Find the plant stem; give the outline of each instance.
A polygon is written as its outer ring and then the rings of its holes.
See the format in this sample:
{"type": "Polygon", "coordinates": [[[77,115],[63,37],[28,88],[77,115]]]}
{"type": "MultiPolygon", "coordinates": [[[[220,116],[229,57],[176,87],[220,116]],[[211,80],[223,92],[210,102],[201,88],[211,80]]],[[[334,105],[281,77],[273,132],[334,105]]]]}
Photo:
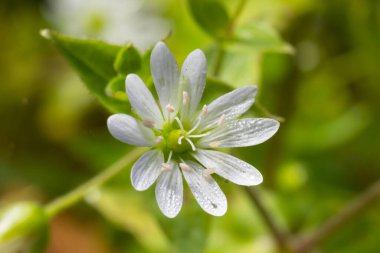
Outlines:
{"type": "Polygon", "coordinates": [[[352,218],[368,208],[370,204],[371,204],[380,198],[380,180],[378,180],[363,193],[355,199],[350,202],[337,214],[328,220],[318,229],[310,236],[299,243],[297,247],[295,248],[295,252],[300,253],[308,252],[309,251],[326,239],[332,234],[352,219],[352,218]]]}
{"type": "Polygon", "coordinates": [[[213,76],[218,77],[220,73],[224,61],[225,53],[226,53],[222,42],[217,42],[217,52],[216,56],[215,65],[213,72],[213,76]]]}
{"type": "Polygon", "coordinates": [[[281,250],[289,250],[289,249],[286,236],[280,229],[274,221],[273,217],[270,214],[266,209],[263,204],[256,190],[246,187],[246,192],[262,217],[264,221],[268,227],[280,251],[281,250]]]}
{"type": "Polygon", "coordinates": [[[219,38],[216,42],[217,51],[216,55],[215,66],[213,72],[214,77],[218,77],[222,68],[224,61],[224,59],[226,54],[225,47],[225,41],[231,39],[233,36],[234,31],[236,23],[237,20],[244,8],[247,2],[247,0],[241,0],[238,6],[230,20],[230,21],[225,31],[225,37],[219,38]]]}
{"type": "Polygon", "coordinates": [[[135,160],[147,150],[146,148],[137,148],[135,149],[118,160],[102,172],[91,179],[65,195],[58,198],[49,203],[45,206],[45,210],[50,217],[54,216],[60,212],[73,205],[80,201],[85,195],[88,191],[105,183],[112,178],[127,166],[132,164],[135,160]]]}

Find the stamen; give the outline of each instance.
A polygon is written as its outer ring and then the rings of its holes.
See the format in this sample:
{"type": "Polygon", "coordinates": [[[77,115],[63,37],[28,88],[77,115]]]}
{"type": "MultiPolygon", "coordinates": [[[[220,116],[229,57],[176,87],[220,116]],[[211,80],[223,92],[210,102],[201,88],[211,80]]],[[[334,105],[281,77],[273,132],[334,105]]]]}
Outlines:
{"type": "Polygon", "coordinates": [[[178,117],[175,117],[175,119],[177,122],[180,128],[183,132],[185,132],[184,128],[182,124],[182,123],[178,117]]]}
{"type": "Polygon", "coordinates": [[[184,162],[180,163],[179,165],[182,170],[190,171],[191,169],[191,167],[189,166],[184,162]]]}
{"type": "Polygon", "coordinates": [[[173,168],[172,164],[166,163],[162,163],[161,166],[161,171],[171,171],[173,168]]]}
{"type": "Polygon", "coordinates": [[[202,111],[200,115],[201,117],[205,117],[208,113],[208,106],[206,105],[204,105],[202,109],[202,111]]]}
{"type": "Polygon", "coordinates": [[[175,110],[174,106],[170,104],[168,104],[166,105],[166,109],[169,113],[173,113],[175,110]]]}
{"type": "Polygon", "coordinates": [[[162,136],[158,136],[155,141],[157,143],[155,144],[159,144],[163,141],[163,137],[162,136]]]}
{"type": "Polygon", "coordinates": [[[170,162],[172,157],[173,151],[170,151],[167,162],[168,165],[169,163],[170,162]]]}
{"type": "Polygon", "coordinates": [[[185,105],[189,103],[190,98],[188,94],[188,92],[184,91],[183,92],[183,105],[185,105]]]}
{"type": "Polygon", "coordinates": [[[192,138],[200,138],[208,135],[212,132],[207,132],[207,133],[195,135],[190,135],[187,137],[192,138]]]}
{"type": "Polygon", "coordinates": [[[203,173],[204,176],[209,176],[214,173],[215,173],[215,170],[212,168],[208,168],[204,170],[203,173]]]}
{"type": "Polygon", "coordinates": [[[190,144],[193,151],[197,150],[196,149],[195,145],[194,144],[190,139],[186,137],[185,140],[190,144]]]}
{"type": "Polygon", "coordinates": [[[216,148],[220,146],[221,145],[220,141],[213,141],[215,142],[210,142],[209,145],[211,148],[216,148]]]}
{"type": "Polygon", "coordinates": [[[143,120],[143,125],[148,128],[154,128],[154,126],[155,122],[151,120],[145,120],[147,119],[143,120]]]}
{"type": "Polygon", "coordinates": [[[217,121],[217,125],[220,126],[223,124],[226,116],[227,115],[223,114],[221,116],[217,121]]]}
{"type": "Polygon", "coordinates": [[[185,136],[180,136],[178,140],[178,144],[182,145],[180,144],[182,144],[182,140],[184,137],[185,136]]]}
{"type": "Polygon", "coordinates": [[[192,129],[188,132],[187,131],[188,136],[190,134],[198,128],[201,122],[201,117],[198,117],[198,121],[197,122],[192,129]]]}

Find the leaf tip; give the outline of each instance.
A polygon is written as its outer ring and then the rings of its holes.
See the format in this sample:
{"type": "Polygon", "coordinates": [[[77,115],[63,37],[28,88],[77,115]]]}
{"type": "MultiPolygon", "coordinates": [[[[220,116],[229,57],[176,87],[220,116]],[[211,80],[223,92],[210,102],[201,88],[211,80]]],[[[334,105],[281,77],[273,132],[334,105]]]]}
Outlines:
{"type": "Polygon", "coordinates": [[[50,30],[46,28],[41,30],[40,31],[40,35],[46,39],[51,40],[52,38],[52,34],[51,30],[50,30]]]}

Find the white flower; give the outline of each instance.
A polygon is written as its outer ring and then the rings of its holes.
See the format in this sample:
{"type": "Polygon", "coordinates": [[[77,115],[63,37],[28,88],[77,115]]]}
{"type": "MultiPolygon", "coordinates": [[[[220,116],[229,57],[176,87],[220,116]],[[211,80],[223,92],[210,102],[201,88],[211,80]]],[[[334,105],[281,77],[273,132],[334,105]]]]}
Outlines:
{"type": "Polygon", "coordinates": [[[170,31],[169,22],[159,15],[159,5],[153,2],[146,6],[147,0],[93,0],[89,1],[85,0],[47,0],[47,5],[43,12],[48,20],[60,31],[72,36],[85,36],[93,38],[105,40],[111,43],[120,44],[124,44],[131,42],[140,49],[144,50],[152,46],[158,40],[167,36],[170,31]]]}
{"type": "Polygon", "coordinates": [[[262,183],[262,176],[258,170],[246,162],[227,154],[212,149],[250,146],[262,143],[271,137],[279,129],[279,124],[275,119],[257,118],[236,119],[250,108],[254,101],[257,90],[257,86],[248,86],[237,89],[218,98],[208,105],[204,105],[200,111],[198,107],[206,83],[206,58],[202,51],[198,49],[190,53],[185,60],[180,73],[176,62],[171,52],[164,43],[159,42],[152,51],[151,60],[151,72],[160,103],[158,105],[153,96],[138,75],[131,74],[126,77],[126,90],[130,103],[140,119],[123,114],[114,114],[108,118],[108,129],[115,138],[130,145],[152,147],[151,151],[147,152],[138,159],[132,168],[131,177],[132,185],[139,191],[146,190],[157,180],[155,193],[158,204],[162,212],[169,217],[175,217],[180,211],[183,200],[183,190],[182,173],[194,196],[201,207],[210,214],[217,216],[223,215],[227,209],[227,199],[211,175],[215,173],[224,178],[239,185],[251,186],[262,183]]]}

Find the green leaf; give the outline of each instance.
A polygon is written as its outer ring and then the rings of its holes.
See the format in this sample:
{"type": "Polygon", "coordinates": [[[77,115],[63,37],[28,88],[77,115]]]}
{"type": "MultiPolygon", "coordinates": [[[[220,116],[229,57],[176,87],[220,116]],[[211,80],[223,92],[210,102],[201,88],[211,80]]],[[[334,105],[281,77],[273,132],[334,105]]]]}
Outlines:
{"type": "Polygon", "coordinates": [[[106,90],[106,94],[109,96],[122,101],[128,101],[128,99],[127,95],[125,91],[125,77],[123,76],[118,76],[114,78],[107,84],[106,90]]]}
{"type": "Polygon", "coordinates": [[[294,53],[294,48],[289,44],[284,41],[275,29],[266,24],[260,23],[255,22],[255,23],[252,22],[237,28],[235,32],[234,37],[231,42],[233,42],[234,46],[239,46],[243,48],[240,50],[252,49],[258,51],[273,51],[290,54],[294,53]]]}
{"type": "Polygon", "coordinates": [[[192,14],[195,20],[200,26],[203,30],[213,37],[218,38],[223,38],[226,34],[226,30],[230,22],[229,16],[225,8],[222,4],[217,1],[213,0],[189,0],[189,6],[192,14]]]}
{"type": "Polygon", "coordinates": [[[173,219],[169,219],[163,216],[160,221],[161,221],[162,227],[168,238],[171,243],[173,252],[178,253],[200,253],[204,252],[205,247],[209,232],[210,224],[210,218],[211,216],[204,212],[197,204],[193,202],[188,205],[184,205],[181,211],[177,217],[173,219]]]}
{"type": "Polygon", "coordinates": [[[168,252],[167,248],[168,244],[166,239],[159,225],[151,214],[146,208],[146,204],[141,196],[139,192],[129,191],[124,188],[108,187],[107,188],[95,189],[89,192],[86,196],[86,201],[101,213],[105,217],[120,228],[132,234],[139,243],[147,250],[151,252],[168,252]]]}
{"type": "Polygon", "coordinates": [[[142,62],[140,54],[137,49],[130,44],[128,44],[128,45],[122,48],[119,52],[116,58],[114,65],[115,70],[119,73],[125,75],[138,72],[140,70],[142,62]]]}
{"type": "Polygon", "coordinates": [[[106,93],[106,88],[108,84],[117,74],[114,68],[114,63],[119,53],[122,49],[120,46],[113,45],[100,41],[89,39],[81,39],[64,36],[58,33],[46,30],[41,31],[42,36],[52,41],[76,71],[86,86],[109,111],[114,112],[129,112],[130,104],[123,99],[119,99],[106,93]]]}

